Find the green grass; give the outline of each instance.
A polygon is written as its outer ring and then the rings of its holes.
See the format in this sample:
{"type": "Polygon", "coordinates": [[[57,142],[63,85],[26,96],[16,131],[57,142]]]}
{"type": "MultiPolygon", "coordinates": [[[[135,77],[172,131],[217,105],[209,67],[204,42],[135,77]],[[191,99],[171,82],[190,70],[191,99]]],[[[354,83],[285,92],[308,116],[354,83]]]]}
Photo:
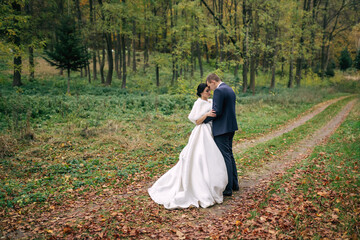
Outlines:
{"type": "Polygon", "coordinates": [[[284,217],[271,220],[271,229],[277,229],[277,236],[297,239],[306,238],[318,239],[329,238],[356,238],[360,233],[358,228],[358,224],[360,220],[359,213],[360,200],[359,195],[360,183],[359,179],[360,173],[359,167],[360,151],[360,102],[357,103],[347,118],[337,130],[330,138],[327,143],[317,146],[309,157],[305,160],[295,165],[277,180],[271,183],[262,199],[255,207],[259,206],[258,211],[258,218],[267,214],[266,207],[276,207],[284,217]]]}
{"type": "MultiPolygon", "coordinates": [[[[152,92],[134,88],[127,90],[118,89],[119,82],[114,82],[112,87],[104,87],[97,83],[88,84],[86,79],[82,79],[75,75],[72,81],[72,95],[65,95],[66,79],[58,76],[45,79],[38,79],[34,82],[24,81],[25,85],[18,88],[11,87],[10,81],[1,80],[0,101],[0,160],[1,164],[0,175],[0,206],[5,207],[22,207],[34,203],[46,203],[53,199],[60,201],[64,198],[70,198],[74,196],[73,192],[94,191],[101,191],[103,184],[120,188],[134,182],[147,181],[165,172],[178,161],[178,155],[187,142],[189,135],[194,125],[186,118],[196,98],[195,94],[176,93],[182,86],[171,94],[156,95],[152,92]]],[[[238,93],[237,115],[240,128],[234,139],[252,138],[270,131],[292,119],[321,101],[343,95],[330,87],[320,88],[277,89],[269,94],[268,89],[259,87],[257,95],[238,93]]]]}
{"type": "Polygon", "coordinates": [[[235,158],[237,162],[237,166],[241,176],[247,172],[247,171],[251,171],[260,167],[265,163],[273,160],[279,157],[282,153],[286,151],[292,146],[301,140],[305,138],[323,126],[327,121],[333,117],[341,110],[344,105],[353,98],[347,98],[331,105],[322,112],[302,125],[289,132],[282,135],[264,143],[259,144],[252,148],[248,149],[243,152],[239,154],[235,154],[235,158]]]}

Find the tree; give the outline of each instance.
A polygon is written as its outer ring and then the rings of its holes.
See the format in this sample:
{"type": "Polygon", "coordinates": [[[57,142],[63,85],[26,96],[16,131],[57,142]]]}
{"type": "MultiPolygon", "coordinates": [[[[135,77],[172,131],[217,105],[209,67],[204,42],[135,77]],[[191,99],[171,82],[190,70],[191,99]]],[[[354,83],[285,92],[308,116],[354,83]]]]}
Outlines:
{"type": "Polygon", "coordinates": [[[357,52],[354,62],[354,67],[359,70],[360,70],[360,49],[358,49],[357,52]]]}
{"type": "Polygon", "coordinates": [[[347,48],[345,48],[341,53],[339,60],[340,69],[343,71],[344,71],[350,67],[352,66],[352,60],[349,52],[347,48]]]}
{"type": "Polygon", "coordinates": [[[12,86],[21,86],[22,84],[21,78],[22,62],[22,56],[24,49],[22,34],[27,28],[27,17],[21,13],[24,6],[23,2],[19,1],[14,1],[11,0],[7,1],[3,1],[0,5],[0,39],[5,41],[6,48],[11,48],[11,53],[13,60],[13,65],[14,73],[12,86]]]}
{"type": "Polygon", "coordinates": [[[87,66],[90,56],[87,52],[85,47],[81,44],[81,40],[75,26],[74,21],[71,17],[64,16],[56,33],[57,37],[57,41],[55,42],[52,50],[45,50],[45,52],[49,58],[44,57],[44,59],[50,63],[50,64],[59,68],[67,69],[68,76],[67,89],[67,93],[70,94],[70,74],[71,70],[75,71],[87,66]]]}

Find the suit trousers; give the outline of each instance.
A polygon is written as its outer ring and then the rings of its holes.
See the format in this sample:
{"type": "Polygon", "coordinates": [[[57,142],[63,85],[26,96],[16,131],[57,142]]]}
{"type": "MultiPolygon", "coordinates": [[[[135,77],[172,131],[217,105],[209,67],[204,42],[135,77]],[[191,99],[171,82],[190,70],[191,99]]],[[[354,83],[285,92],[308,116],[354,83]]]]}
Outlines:
{"type": "Polygon", "coordinates": [[[225,191],[222,193],[225,195],[231,195],[233,190],[235,191],[239,190],[239,188],[237,170],[232,150],[232,145],[233,139],[235,132],[228,132],[230,133],[221,134],[223,135],[214,136],[214,140],[219,149],[222,154],[223,155],[227,170],[228,176],[228,186],[227,184],[225,191]]]}

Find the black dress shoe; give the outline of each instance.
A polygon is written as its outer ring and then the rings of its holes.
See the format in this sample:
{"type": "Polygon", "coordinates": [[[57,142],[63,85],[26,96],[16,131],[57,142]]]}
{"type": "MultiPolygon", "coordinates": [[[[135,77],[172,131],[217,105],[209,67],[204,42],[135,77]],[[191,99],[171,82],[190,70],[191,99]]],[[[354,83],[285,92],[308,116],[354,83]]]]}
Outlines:
{"type": "Polygon", "coordinates": [[[235,187],[237,188],[233,188],[233,191],[239,191],[239,187],[235,187]]]}
{"type": "Polygon", "coordinates": [[[232,193],[230,192],[231,193],[225,192],[223,192],[223,196],[232,196],[232,193]]]}

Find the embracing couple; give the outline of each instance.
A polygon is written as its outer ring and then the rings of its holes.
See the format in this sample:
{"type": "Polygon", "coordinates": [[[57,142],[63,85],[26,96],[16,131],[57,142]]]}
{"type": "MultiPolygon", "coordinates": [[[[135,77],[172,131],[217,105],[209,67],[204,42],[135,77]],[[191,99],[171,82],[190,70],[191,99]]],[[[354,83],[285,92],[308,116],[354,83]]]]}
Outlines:
{"type": "Polygon", "coordinates": [[[164,205],[166,209],[185,208],[192,206],[205,208],[223,202],[223,196],[231,196],[233,191],[239,191],[237,171],[232,149],[232,144],[234,133],[238,129],[235,112],[235,94],[231,87],[222,82],[220,78],[215,74],[211,74],[207,76],[206,83],[199,84],[197,91],[198,98],[195,102],[188,118],[196,125],[192,131],[188,143],[181,152],[178,163],[155,182],[152,187],[148,189],[150,196],[156,203],[164,205]],[[213,100],[209,99],[211,89],[213,92],[213,100]]]}

